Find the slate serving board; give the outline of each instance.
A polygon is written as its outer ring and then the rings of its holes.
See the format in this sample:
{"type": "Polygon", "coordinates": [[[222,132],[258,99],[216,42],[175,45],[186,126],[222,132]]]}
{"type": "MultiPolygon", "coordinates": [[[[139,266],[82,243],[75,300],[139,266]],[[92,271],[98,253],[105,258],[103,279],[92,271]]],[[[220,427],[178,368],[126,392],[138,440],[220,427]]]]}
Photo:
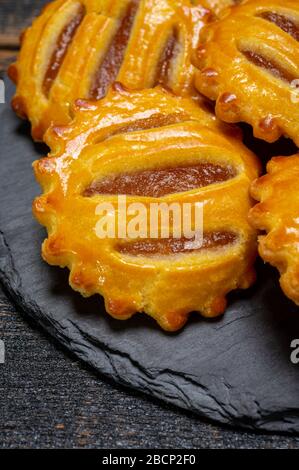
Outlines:
{"type": "Polygon", "coordinates": [[[0,209],[0,279],[18,306],[22,309],[69,349],[100,372],[123,384],[222,423],[254,429],[291,432],[299,432],[299,366],[290,362],[290,343],[295,338],[299,338],[299,309],[284,297],[279,288],[277,273],[272,268],[258,264],[258,283],[248,291],[231,295],[229,308],[222,319],[206,321],[194,313],[183,331],[175,334],[165,333],[149,318],[140,314],[125,323],[111,319],[104,311],[102,299],[98,296],[85,300],[68,286],[67,271],[51,267],[41,261],[40,246],[46,232],[32,217],[31,204],[34,197],[41,192],[34,179],[31,162],[47,151],[43,146],[34,145],[30,138],[28,124],[20,122],[10,109],[9,102],[14,87],[7,83],[7,105],[0,105],[1,138],[0,209]]]}

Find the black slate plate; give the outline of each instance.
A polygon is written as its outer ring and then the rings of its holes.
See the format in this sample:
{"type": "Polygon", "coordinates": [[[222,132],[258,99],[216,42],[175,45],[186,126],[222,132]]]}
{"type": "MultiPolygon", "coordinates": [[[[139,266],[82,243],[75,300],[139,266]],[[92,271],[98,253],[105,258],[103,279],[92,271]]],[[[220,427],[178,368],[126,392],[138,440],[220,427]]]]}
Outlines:
{"type": "MultiPolygon", "coordinates": [[[[276,270],[260,265],[258,283],[249,291],[232,295],[229,308],[224,317],[215,321],[207,321],[194,314],[183,331],[177,334],[166,334],[150,319],[140,314],[127,322],[118,322],[105,314],[100,296],[85,300],[68,287],[66,271],[50,267],[40,260],[40,246],[46,232],[34,220],[31,213],[31,201],[40,191],[33,177],[31,162],[45,150],[34,145],[30,139],[27,124],[22,124],[14,115],[8,105],[0,105],[1,133],[0,226],[1,230],[0,251],[0,278],[17,304],[69,349],[96,369],[119,382],[219,422],[255,429],[299,432],[299,365],[293,365],[290,360],[290,341],[299,337],[299,313],[297,308],[283,296],[278,286],[276,270]]],[[[12,87],[7,85],[7,102],[12,94],[12,87]]]]}

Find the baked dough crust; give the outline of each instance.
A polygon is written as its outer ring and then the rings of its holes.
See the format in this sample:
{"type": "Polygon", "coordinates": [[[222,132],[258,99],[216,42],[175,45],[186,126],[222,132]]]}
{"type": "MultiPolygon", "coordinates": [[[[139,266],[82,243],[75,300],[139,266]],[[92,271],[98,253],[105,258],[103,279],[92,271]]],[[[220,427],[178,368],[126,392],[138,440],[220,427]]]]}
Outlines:
{"type": "Polygon", "coordinates": [[[14,109],[19,116],[30,120],[32,124],[32,135],[35,140],[42,140],[45,132],[51,124],[65,125],[70,121],[70,107],[73,101],[79,98],[102,98],[106,93],[111,82],[119,81],[131,89],[142,89],[162,84],[181,96],[195,93],[193,83],[194,68],[191,62],[191,56],[198,39],[199,32],[209,12],[199,5],[194,5],[188,0],[56,0],[44,8],[41,14],[23,34],[21,50],[16,63],[9,68],[9,75],[17,84],[17,91],[12,103],[14,109]]]}
{"type": "Polygon", "coordinates": [[[198,0],[201,4],[212,12],[218,17],[222,15],[227,9],[238,5],[242,3],[247,0],[198,0]]]}
{"type": "Polygon", "coordinates": [[[125,320],[137,312],[143,312],[154,318],[164,330],[175,331],[182,327],[193,310],[207,317],[214,317],[224,312],[226,305],[225,295],[233,289],[249,287],[254,279],[253,265],[256,254],[256,231],[250,227],[247,218],[252,201],[249,195],[249,185],[258,176],[259,164],[256,158],[241,142],[239,130],[218,123],[214,116],[201,108],[192,99],[177,97],[158,87],[140,92],[128,91],[117,83],[104,99],[99,102],[79,100],[73,110],[74,120],[69,126],[51,128],[46,135],[46,142],[51,150],[51,155],[34,163],[35,173],[44,193],[34,201],[33,209],[37,220],[47,228],[49,238],[43,243],[42,256],[49,264],[70,268],[70,286],[85,296],[100,294],[104,297],[107,312],[115,318],[125,320]],[[141,170],[155,171],[162,168],[174,168],[202,162],[235,170],[234,176],[224,181],[181,192],[174,192],[159,198],[132,194],[127,197],[128,203],[141,202],[148,207],[151,202],[204,202],[204,231],[211,233],[234,233],[234,239],[222,246],[210,247],[199,251],[153,256],[128,252],[119,250],[119,239],[98,239],[94,229],[98,219],[96,208],[99,203],[107,201],[116,203],[117,194],[103,194],[87,195],[86,191],[94,182],[111,175],[129,174],[141,170]]]}
{"type": "Polygon", "coordinates": [[[204,27],[202,31],[201,43],[195,55],[195,62],[200,70],[196,75],[196,87],[203,94],[216,102],[216,114],[221,120],[232,123],[239,122],[249,123],[253,128],[255,136],[269,142],[273,142],[283,135],[289,136],[299,147],[299,117],[298,94],[295,89],[299,81],[299,2],[295,0],[249,0],[245,4],[232,8],[228,14],[218,21],[204,27]]]}
{"type": "Polygon", "coordinates": [[[279,270],[281,275],[280,282],[283,292],[299,306],[299,188],[299,154],[288,157],[275,157],[267,165],[267,174],[258,179],[253,183],[251,191],[253,197],[260,202],[250,211],[249,217],[253,227],[266,232],[266,235],[259,236],[259,252],[264,261],[268,262],[279,270]]]}

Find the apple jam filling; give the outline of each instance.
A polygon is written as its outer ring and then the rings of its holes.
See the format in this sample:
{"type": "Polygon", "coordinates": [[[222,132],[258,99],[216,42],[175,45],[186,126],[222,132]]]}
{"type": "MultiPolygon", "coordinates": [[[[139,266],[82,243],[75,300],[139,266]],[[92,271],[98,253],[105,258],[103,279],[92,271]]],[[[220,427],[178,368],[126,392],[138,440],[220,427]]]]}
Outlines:
{"type": "Polygon", "coordinates": [[[108,47],[108,50],[99,68],[96,73],[90,90],[89,97],[93,99],[101,99],[106,95],[109,87],[116,79],[122,64],[130,37],[131,32],[138,9],[139,4],[139,0],[134,0],[129,3],[124,15],[120,21],[120,24],[112,41],[108,47]]]}
{"type": "Polygon", "coordinates": [[[176,29],[174,28],[168,38],[157,65],[157,71],[154,85],[162,85],[167,86],[170,77],[171,67],[173,62],[177,56],[179,51],[179,47],[178,34],[176,29]]]}
{"type": "Polygon", "coordinates": [[[206,162],[197,164],[166,168],[158,168],[142,170],[129,173],[124,173],[112,176],[108,176],[100,180],[94,182],[84,190],[83,196],[89,197],[101,194],[112,195],[124,195],[141,196],[159,198],[170,194],[189,191],[209,185],[226,181],[236,176],[236,169],[231,166],[223,166],[222,165],[206,162]]]}
{"type": "Polygon", "coordinates": [[[287,70],[282,68],[278,63],[272,60],[257,52],[250,50],[242,50],[243,55],[251,62],[258,67],[262,68],[270,72],[273,76],[289,83],[290,83],[296,79],[296,76],[287,70]]]}
{"type": "Polygon", "coordinates": [[[48,96],[50,92],[52,85],[58,74],[62,64],[67,52],[68,48],[72,41],[78,28],[82,22],[85,15],[85,9],[81,4],[76,14],[69,23],[65,25],[58,38],[55,49],[53,52],[49,62],[47,70],[44,77],[43,84],[43,91],[46,96],[48,96]]]}
{"type": "Polygon", "coordinates": [[[285,32],[291,35],[295,40],[299,41],[299,28],[297,24],[291,19],[281,14],[280,14],[273,12],[264,12],[259,15],[259,16],[264,19],[272,23],[273,23],[285,32]]]}

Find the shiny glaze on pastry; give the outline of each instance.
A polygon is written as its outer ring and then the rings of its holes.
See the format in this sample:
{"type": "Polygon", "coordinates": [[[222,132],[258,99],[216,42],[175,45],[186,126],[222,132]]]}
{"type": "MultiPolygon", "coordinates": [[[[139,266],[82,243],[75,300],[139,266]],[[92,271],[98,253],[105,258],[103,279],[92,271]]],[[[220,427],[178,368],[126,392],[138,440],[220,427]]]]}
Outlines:
{"type": "Polygon", "coordinates": [[[100,102],[78,100],[73,110],[74,120],[69,126],[51,128],[44,137],[51,150],[50,155],[34,163],[35,174],[43,189],[43,194],[35,200],[33,208],[36,217],[47,229],[49,235],[42,248],[43,257],[49,264],[70,268],[70,285],[85,296],[100,294],[104,297],[107,312],[115,318],[124,320],[141,311],[154,318],[164,330],[175,331],[182,327],[193,310],[205,316],[214,317],[224,312],[226,305],[226,294],[237,288],[247,288],[254,280],[253,265],[256,253],[256,232],[248,225],[247,215],[252,202],[249,196],[249,184],[257,177],[259,166],[256,158],[241,142],[239,130],[221,124],[190,98],[176,97],[159,87],[138,92],[131,92],[116,84],[100,102]],[[116,205],[119,194],[126,194],[128,204],[142,202],[148,211],[150,203],[204,203],[204,228],[203,245],[199,247],[186,246],[186,239],[171,236],[164,238],[97,238],[95,228],[99,216],[95,214],[98,203],[109,202],[116,205]]]}
{"type": "Polygon", "coordinates": [[[280,282],[283,292],[299,306],[299,154],[288,157],[275,157],[267,164],[267,174],[258,179],[253,183],[251,191],[254,198],[260,202],[250,211],[250,221],[254,227],[267,233],[259,237],[259,252],[261,257],[267,262],[279,269],[281,275],[280,282]]]}
{"type": "Polygon", "coordinates": [[[191,55],[198,40],[199,32],[209,13],[206,9],[187,0],[56,0],[47,6],[22,37],[21,49],[17,62],[10,67],[9,75],[17,84],[17,91],[12,103],[14,109],[18,115],[31,121],[33,139],[42,141],[44,133],[51,124],[65,125],[70,121],[70,107],[73,101],[79,98],[99,99],[105,96],[111,84],[117,80],[132,89],[143,89],[161,84],[179,95],[195,94],[193,83],[194,68],[191,62],[191,55]]]}
{"type": "Polygon", "coordinates": [[[236,6],[246,1],[247,0],[200,0],[201,5],[202,5],[208,9],[212,12],[218,17],[219,17],[226,13],[226,11],[228,8],[236,6]]]}
{"type": "Polygon", "coordinates": [[[266,0],[262,1],[250,0],[244,4],[233,8],[220,20],[204,28],[202,32],[202,42],[197,51],[195,59],[200,70],[196,75],[196,85],[199,91],[209,98],[216,101],[216,113],[219,118],[227,122],[247,122],[253,127],[255,136],[269,142],[273,142],[283,135],[290,137],[299,147],[299,116],[298,93],[296,93],[296,85],[299,81],[299,2],[295,0],[266,0]]]}

